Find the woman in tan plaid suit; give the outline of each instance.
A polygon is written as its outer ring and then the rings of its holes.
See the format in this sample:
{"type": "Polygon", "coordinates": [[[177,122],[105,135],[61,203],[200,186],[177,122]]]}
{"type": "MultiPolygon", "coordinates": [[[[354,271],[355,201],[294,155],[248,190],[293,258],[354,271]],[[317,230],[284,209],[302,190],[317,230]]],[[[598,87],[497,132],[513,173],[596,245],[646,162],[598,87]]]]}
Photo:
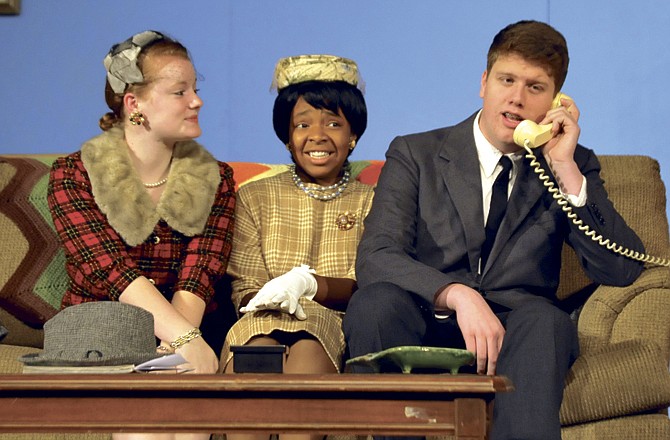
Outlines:
{"type": "Polygon", "coordinates": [[[289,171],[247,184],[239,190],[236,211],[236,227],[228,272],[233,278],[233,300],[242,316],[229,332],[222,354],[221,369],[232,374],[231,345],[287,345],[288,351],[284,368],[285,373],[337,373],[340,369],[345,345],[341,328],[342,313],[356,287],[354,266],[357,246],[363,230],[363,220],[372,205],[373,188],[350,177],[347,160],[367,126],[367,109],[361,92],[357,66],[352,60],[324,55],[310,55],[281,59],[277,65],[274,84],[278,90],[273,112],[274,130],[291,154],[294,164],[289,171]]]}

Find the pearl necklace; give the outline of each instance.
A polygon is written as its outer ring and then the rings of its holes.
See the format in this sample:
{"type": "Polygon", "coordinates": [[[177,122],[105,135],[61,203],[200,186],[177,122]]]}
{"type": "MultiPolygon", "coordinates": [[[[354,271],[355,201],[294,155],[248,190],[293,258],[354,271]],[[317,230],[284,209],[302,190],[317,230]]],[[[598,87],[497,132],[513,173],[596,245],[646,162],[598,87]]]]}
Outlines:
{"type": "Polygon", "coordinates": [[[309,196],[317,200],[326,201],[334,199],[340,196],[347,187],[350,177],[350,173],[348,169],[345,169],[343,176],[340,181],[332,185],[326,186],[317,186],[307,187],[297,174],[295,165],[291,165],[290,169],[293,181],[295,185],[309,196]],[[334,191],[327,194],[323,193],[327,191],[334,191]]]}
{"type": "Polygon", "coordinates": [[[163,185],[168,182],[168,177],[165,177],[165,178],[159,181],[152,183],[143,183],[143,186],[146,188],[155,188],[163,185]]]}
{"type": "Polygon", "coordinates": [[[169,171],[171,167],[173,158],[171,156],[170,161],[170,162],[168,166],[168,176],[156,182],[150,183],[143,183],[143,186],[150,189],[159,187],[167,183],[169,175],[169,171]]]}

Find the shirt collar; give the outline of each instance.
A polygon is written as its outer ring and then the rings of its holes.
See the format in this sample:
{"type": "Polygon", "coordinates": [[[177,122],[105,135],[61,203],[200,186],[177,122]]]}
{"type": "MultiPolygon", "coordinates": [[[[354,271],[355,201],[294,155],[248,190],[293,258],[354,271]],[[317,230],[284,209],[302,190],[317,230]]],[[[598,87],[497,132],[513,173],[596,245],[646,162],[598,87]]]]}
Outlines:
{"type": "MultiPolygon", "coordinates": [[[[488,141],[480,129],[479,122],[481,111],[480,110],[474,120],[473,129],[475,144],[481,169],[485,176],[490,178],[493,174],[503,154],[503,153],[488,141]]],[[[512,153],[507,155],[511,159],[513,163],[521,159],[521,153],[512,153]]]]}

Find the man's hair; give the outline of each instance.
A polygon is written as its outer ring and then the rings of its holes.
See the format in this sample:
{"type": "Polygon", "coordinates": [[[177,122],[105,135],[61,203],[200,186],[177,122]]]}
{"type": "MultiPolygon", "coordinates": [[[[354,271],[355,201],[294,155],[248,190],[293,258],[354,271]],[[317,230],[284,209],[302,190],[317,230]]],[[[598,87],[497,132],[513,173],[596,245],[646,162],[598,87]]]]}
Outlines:
{"type": "Polygon", "coordinates": [[[548,24],[536,21],[525,20],[506,26],[494,38],[488,52],[487,59],[487,71],[491,70],[493,65],[499,57],[509,55],[517,55],[529,62],[543,67],[553,79],[556,87],[555,92],[559,92],[566,78],[568,70],[569,58],[566,40],[563,35],[548,24]]]}

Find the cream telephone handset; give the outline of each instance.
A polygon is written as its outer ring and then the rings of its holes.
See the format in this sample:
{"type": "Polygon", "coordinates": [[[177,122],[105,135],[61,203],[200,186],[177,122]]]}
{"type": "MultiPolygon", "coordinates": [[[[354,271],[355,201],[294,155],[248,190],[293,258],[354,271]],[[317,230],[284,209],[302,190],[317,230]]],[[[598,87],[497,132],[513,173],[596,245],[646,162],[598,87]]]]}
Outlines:
{"type": "MultiPolygon", "coordinates": [[[[586,235],[599,244],[614,252],[634,260],[654,265],[670,267],[670,260],[651,256],[628,249],[597,234],[574,213],[567,198],[558,190],[542,168],[532,150],[545,144],[553,137],[551,132],[552,124],[539,125],[531,120],[524,120],[516,126],[513,136],[514,142],[525,149],[527,153],[525,157],[531,160],[530,164],[545,186],[571,221],[586,235]]],[[[567,99],[572,100],[568,95],[558,92],[552,103],[552,109],[561,106],[561,99],[567,99]]]]}
{"type": "MultiPolygon", "coordinates": [[[[525,147],[526,145],[531,148],[536,148],[548,142],[552,138],[551,127],[552,129],[552,124],[539,125],[531,120],[524,120],[517,126],[513,134],[515,143],[520,146],[525,147]]],[[[552,103],[552,109],[561,106],[561,99],[566,99],[573,100],[568,95],[558,92],[552,103]]]]}

